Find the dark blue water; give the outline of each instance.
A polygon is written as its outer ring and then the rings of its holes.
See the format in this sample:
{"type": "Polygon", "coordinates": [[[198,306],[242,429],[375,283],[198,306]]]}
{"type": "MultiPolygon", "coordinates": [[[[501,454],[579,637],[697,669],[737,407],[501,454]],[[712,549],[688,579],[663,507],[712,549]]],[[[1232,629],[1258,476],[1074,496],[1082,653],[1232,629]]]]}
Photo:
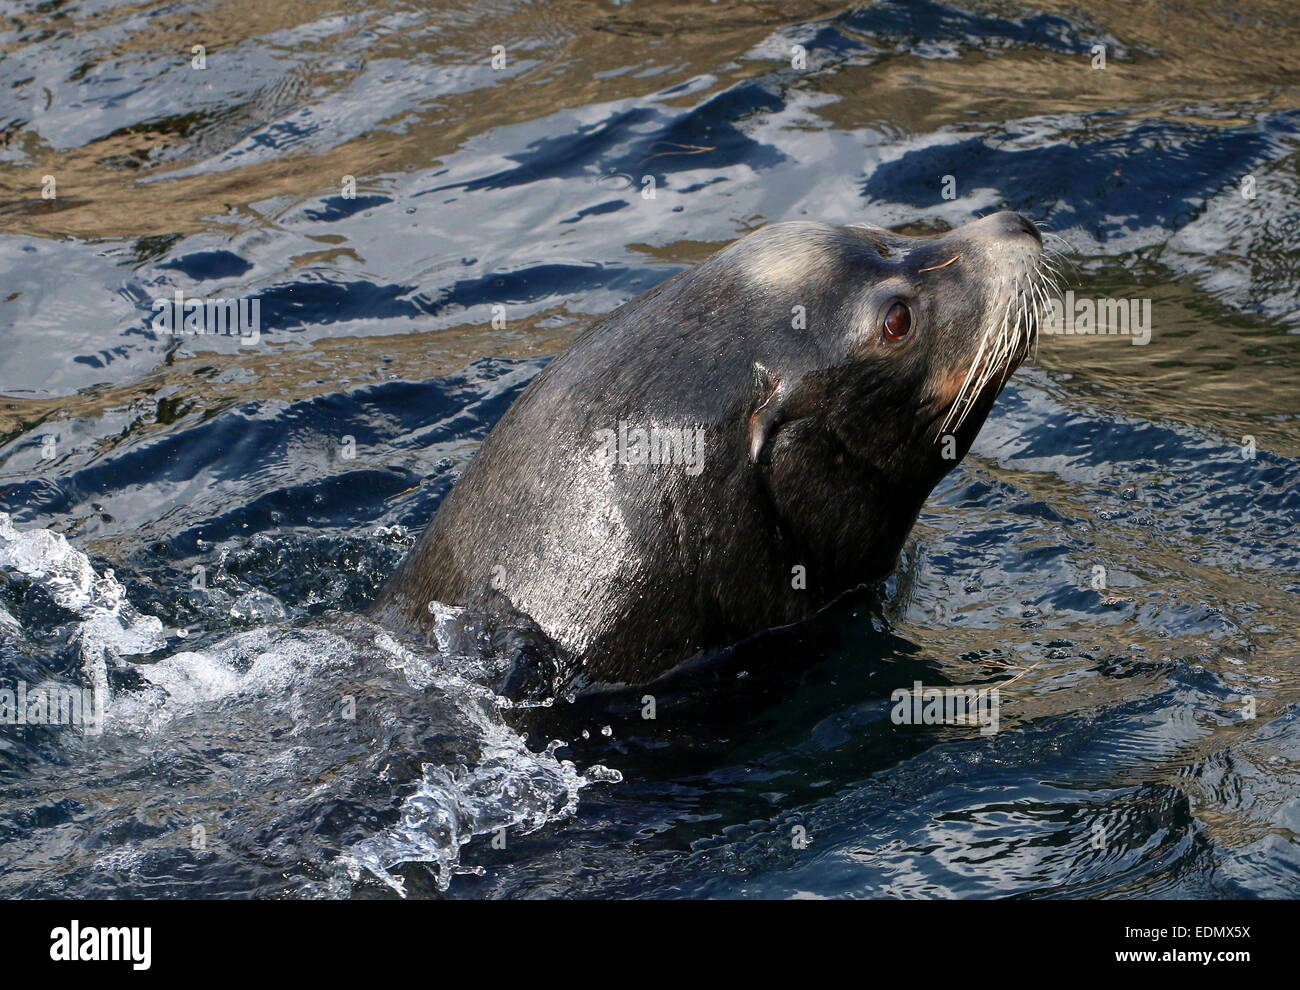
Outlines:
{"type": "Polygon", "coordinates": [[[0,31],[0,512],[0,685],[99,684],[107,708],[100,729],[0,726],[0,889],[5,896],[702,897],[1294,897],[1300,894],[1300,279],[1300,13],[1282,0],[1175,7],[909,3],[835,4],[211,3],[14,2],[0,31]],[[971,454],[930,499],[896,577],[801,628],[768,636],[658,692],[658,718],[643,720],[637,696],[510,711],[484,689],[501,660],[453,638],[436,648],[401,642],[357,617],[514,396],[592,319],[765,222],[802,217],[938,231],[1006,206],[1048,223],[1079,297],[1152,300],[1150,343],[1114,336],[1048,336],[1000,399],[971,454]],[[894,724],[890,692],[917,682],[1000,688],[1000,730],[894,724]],[[257,299],[261,337],[165,335],[154,328],[154,299],[257,299]]]}

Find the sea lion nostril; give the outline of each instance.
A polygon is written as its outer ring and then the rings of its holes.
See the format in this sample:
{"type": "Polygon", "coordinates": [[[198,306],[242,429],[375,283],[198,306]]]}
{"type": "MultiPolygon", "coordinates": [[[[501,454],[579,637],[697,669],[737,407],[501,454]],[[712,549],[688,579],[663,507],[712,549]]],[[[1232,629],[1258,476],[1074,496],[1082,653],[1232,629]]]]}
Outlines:
{"type": "Polygon", "coordinates": [[[1041,243],[1041,236],[1036,226],[1030,221],[1019,213],[1011,212],[1006,214],[1008,222],[1008,226],[1013,233],[1024,233],[1028,234],[1041,243]]]}

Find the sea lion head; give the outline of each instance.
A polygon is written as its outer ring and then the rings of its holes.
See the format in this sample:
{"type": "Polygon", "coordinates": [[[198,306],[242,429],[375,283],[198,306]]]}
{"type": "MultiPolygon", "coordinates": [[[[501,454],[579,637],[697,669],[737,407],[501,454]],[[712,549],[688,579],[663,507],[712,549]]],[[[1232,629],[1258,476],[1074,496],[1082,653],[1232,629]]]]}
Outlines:
{"type": "Polygon", "coordinates": [[[770,305],[798,307],[803,299],[805,326],[780,335],[782,342],[770,362],[756,361],[756,403],[749,421],[749,456],[754,465],[769,465],[774,481],[825,460],[833,448],[878,476],[882,483],[924,496],[967,451],[1006,380],[1033,349],[1042,313],[1055,290],[1055,268],[1035,225],[1017,213],[1004,210],[934,237],[910,237],[866,223],[843,226],[797,222],[766,227],[723,253],[770,305]],[[798,443],[818,433],[824,442],[798,443]]]}

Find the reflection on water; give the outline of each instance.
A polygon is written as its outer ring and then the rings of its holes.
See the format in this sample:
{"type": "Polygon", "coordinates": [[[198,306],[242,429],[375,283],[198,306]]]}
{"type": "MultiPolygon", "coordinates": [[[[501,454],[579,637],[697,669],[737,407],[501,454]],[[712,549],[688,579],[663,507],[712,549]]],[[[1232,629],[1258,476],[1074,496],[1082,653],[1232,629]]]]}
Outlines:
{"type": "MultiPolygon", "coordinates": [[[[1297,892],[1297,593],[1300,589],[1300,169],[1300,14],[1281,0],[1210,6],[998,2],[764,3],[137,3],[15,2],[0,27],[0,505],[21,533],[55,529],[120,582],[127,616],[158,618],[161,640],[106,652],[115,704],[168,713],[158,732],[85,740],[33,728],[0,732],[0,883],[9,895],[96,892],[270,893],[270,875],[306,878],[293,892],[387,896],[383,871],[329,872],[353,846],[445,867],[398,866],[408,894],[440,894],[451,836],[467,835],[451,896],[679,896],[1295,896],[1297,892]],[[1039,218],[1070,245],[1070,285],[1081,298],[1152,301],[1152,338],[1049,336],[1001,400],[970,457],[937,491],[886,594],[740,652],[708,687],[685,688],[649,727],[628,705],[567,711],[523,741],[464,686],[431,700],[392,672],[370,629],[293,630],[367,601],[512,397],[589,320],[766,221],[803,217],[938,230],[1005,205],[1039,218]],[[893,725],[889,692],[914,683],[1003,684],[1002,731],[990,739],[954,727],[893,725]],[[260,343],[156,332],[152,304],[180,289],[188,298],[260,300],[260,343]],[[305,714],[369,675],[388,715],[363,746],[367,724],[325,727],[305,714]],[[300,656],[311,676],[248,682],[260,654],[300,656]],[[167,853],[198,824],[228,844],[212,858],[167,853]],[[624,781],[587,789],[593,765],[619,767],[624,781]],[[171,783],[165,794],[139,783],[150,772],[171,783]],[[270,781],[286,807],[262,805],[270,781]]],[[[38,577],[11,562],[0,580],[0,680],[88,677],[86,621],[38,577]]]]}

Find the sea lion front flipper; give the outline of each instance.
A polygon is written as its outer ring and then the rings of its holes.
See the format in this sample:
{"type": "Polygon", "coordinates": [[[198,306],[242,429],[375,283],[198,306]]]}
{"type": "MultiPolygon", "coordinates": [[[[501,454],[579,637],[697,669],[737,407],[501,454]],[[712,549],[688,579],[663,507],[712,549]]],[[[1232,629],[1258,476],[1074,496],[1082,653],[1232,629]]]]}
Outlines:
{"type": "Polygon", "coordinates": [[[759,392],[764,398],[749,418],[748,435],[748,455],[751,463],[757,465],[769,464],[771,456],[770,443],[785,418],[785,401],[787,394],[785,383],[761,364],[755,363],[755,378],[759,392]]]}

